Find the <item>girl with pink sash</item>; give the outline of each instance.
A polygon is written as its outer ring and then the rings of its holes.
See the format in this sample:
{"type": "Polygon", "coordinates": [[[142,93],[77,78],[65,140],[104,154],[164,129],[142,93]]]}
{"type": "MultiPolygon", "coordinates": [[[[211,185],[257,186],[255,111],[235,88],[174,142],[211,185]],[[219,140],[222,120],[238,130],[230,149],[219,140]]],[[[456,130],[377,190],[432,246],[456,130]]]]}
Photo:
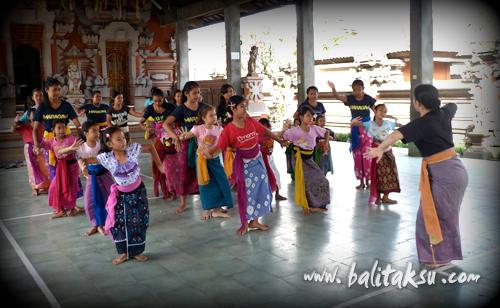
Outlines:
{"type": "Polygon", "coordinates": [[[107,216],[104,228],[105,234],[111,234],[119,256],[111,262],[116,265],[120,264],[131,258],[141,262],[149,259],[142,253],[145,249],[146,232],[149,222],[149,209],[146,189],[140,177],[139,156],[142,150],[151,152],[152,159],[163,173],[162,165],[154,146],[134,143],[127,145],[126,137],[119,127],[114,126],[106,129],[103,133],[101,139],[101,146],[105,152],[98,155],[97,159],[103,167],[109,170],[116,183],[111,186],[111,190],[106,205],[107,216]]]}

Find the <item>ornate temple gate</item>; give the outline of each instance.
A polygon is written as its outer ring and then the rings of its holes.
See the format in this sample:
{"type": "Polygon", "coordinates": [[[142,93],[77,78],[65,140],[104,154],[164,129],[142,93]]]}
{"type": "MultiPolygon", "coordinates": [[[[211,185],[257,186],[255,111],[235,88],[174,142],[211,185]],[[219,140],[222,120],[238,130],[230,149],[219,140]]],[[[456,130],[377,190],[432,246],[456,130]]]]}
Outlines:
{"type": "Polygon", "coordinates": [[[129,66],[128,64],[130,59],[129,52],[129,42],[124,42],[106,41],[106,61],[108,76],[108,86],[110,90],[110,97],[115,90],[123,93],[126,104],[130,103],[129,78],[129,66]]]}

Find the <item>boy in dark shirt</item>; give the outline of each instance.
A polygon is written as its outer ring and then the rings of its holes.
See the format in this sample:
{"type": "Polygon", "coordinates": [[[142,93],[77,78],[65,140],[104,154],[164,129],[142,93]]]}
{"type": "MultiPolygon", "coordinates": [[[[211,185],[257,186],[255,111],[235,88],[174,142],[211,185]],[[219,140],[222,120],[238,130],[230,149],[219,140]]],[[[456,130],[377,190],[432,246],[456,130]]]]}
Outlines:
{"type": "Polygon", "coordinates": [[[87,118],[87,120],[91,120],[98,124],[100,128],[107,127],[106,116],[107,112],[110,107],[106,104],[102,104],[102,96],[100,91],[97,90],[93,92],[92,100],[92,104],[86,104],[79,108],[78,113],[79,118],[85,114],[87,118]]]}

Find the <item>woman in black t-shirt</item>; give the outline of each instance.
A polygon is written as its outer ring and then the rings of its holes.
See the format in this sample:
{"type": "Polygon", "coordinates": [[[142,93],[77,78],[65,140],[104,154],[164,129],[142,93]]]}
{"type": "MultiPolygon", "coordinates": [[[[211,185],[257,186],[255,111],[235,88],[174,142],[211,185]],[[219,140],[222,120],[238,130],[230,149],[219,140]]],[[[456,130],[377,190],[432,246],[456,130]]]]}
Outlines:
{"type": "Polygon", "coordinates": [[[431,85],[423,84],[415,88],[414,108],[420,113],[420,118],[414,120],[390,134],[378,147],[370,150],[367,154],[367,158],[376,158],[378,162],[381,158],[385,149],[400,139],[405,143],[413,141],[423,157],[420,181],[421,200],[416,223],[416,240],[418,256],[421,263],[436,267],[446,264],[453,260],[461,260],[462,256],[459,226],[459,214],[461,204],[468,181],[467,171],[461,161],[457,158],[454,148],[451,122],[457,110],[456,104],[450,103],[441,108],[437,89],[431,85]]]}
{"type": "Polygon", "coordinates": [[[181,183],[176,190],[176,195],[180,196],[180,204],[176,211],[178,214],[184,212],[186,205],[186,195],[190,194],[194,194],[198,192],[198,187],[196,175],[196,171],[194,161],[194,155],[197,149],[194,137],[188,140],[181,141],[179,136],[183,132],[188,132],[196,123],[199,111],[208,106],[203,103],[199,103],[200,91],[199,85],[193,81],[189,81],[184,85],[183,92],[183,104],[179,106],[168,116],[163,125],[164,129],[174,138],[175,145],[177,152],[177,170],[176,174],[178,183],[181,183]],[[189,154],[193,155],[193,163],[189,164],[189,154]]]}
{"type": "Polygon", "coordinates": [[[223,127],[228,124],[231,120],[232,119],[228,109],[227,103],[230,97],[234,95],[234,90],[231,84],[223,84],[220,90],[220,97],[219,104],[217,107],[216,111],[218,120],[220,124],[223,127]]]}
{"type": "Polygon", "coordinates": [[[152,90],[152,104],[147,107],[139,123],[141,128],[146,131],[145,138],[152,141],[160,160],[163,164],[165,173],[161,172],[153,161],[152,166],[152,171],[154,183],[154,193],[157,198],[159,195],[159,186],[163,194],[163,199],[170,199],[175,193],[174,189],[169,189],[169,182],[176,180],[173,172],[167,173],[165,166],[166,164],[170,165],[175,164],[172,159],[173,154],[175,154],[174,146],[172,141],[169,142],[168,139],[172,140],[172,138],[163,138],[165,134],[162,126],[164,121],[172,112],[175,108],[174,105],[165,101],[163,91],[158,88],[152,90]],[[166,146],[171,143],[170,147],[166,146]],[[170,156],[166,159],[167,154],[170,156]]]}
{"type": "Polygon", "coordinates": [[[128,122],[128,113],[136,117],[141,118],[143,114],[132,109],[125,104],[123,95],[120,91],[115,91],[112,97],[113,101],[110,107],[107,112],[106,120],[108,127],[113,126],[118,126],[125,134],[126,139],[128,144],[130,142],[130,138],[128,122]]]}

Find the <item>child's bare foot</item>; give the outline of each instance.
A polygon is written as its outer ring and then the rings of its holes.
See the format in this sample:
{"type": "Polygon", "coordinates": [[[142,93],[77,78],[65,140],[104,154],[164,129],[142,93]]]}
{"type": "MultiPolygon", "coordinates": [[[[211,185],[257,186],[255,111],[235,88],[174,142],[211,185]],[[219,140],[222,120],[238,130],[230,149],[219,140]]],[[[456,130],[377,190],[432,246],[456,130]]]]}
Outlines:
{"type": "Polygon", "coordinates": [[[51,219],[55,219],[60,218],[66,216],[66,213],[63,211],[58,211],[60,212],[55,212],[54,215],[51,216],[51,219]]]}
{"type": "Polygon", "coordinates": [[[287,200],[287,198],[278,194],[277,192],[275,197],[276,201],[280,201],[287,200]]]}
{"type": "Polygon", "coordinates": [[[97,229],[100,234],[104,236],[105,235],[104,228],[102,226],[98,226],[97,229]]]}
{"type": "Polygon", "coordinates": [[[69,211],[68,216],[74,216],[80,214],[84,212],[84,209],[80,208],[77,206],[74,207],[74,208],[69,211]]]}
{"type": "Polygon", "coordinates": [[[309,208],[304,208],[303,211],[303,215],[305,216],[309,216],[311,212],[309,208]]]}
{"type": "Polygon", "coordinates": [[[209,210],[205,210],[202,215],[201,219],[203,220],[207,220],[211,218],[212,216],[210,211],[209,210]]]}
{"type": "Polygon", "coordinates": [[[265,231],[266,230],[269,228],[261,224],[256,220],[254,220],[252,221],[248,224],[249,229],[250,228],[254,228],[265,231]]]}
{"type": "Polygon", "coordinates": [[[38,196],[40,194],[38,189],[33,189],[32,194],[34,196],[38,196]]]}
{"type": "Polygon", "coordinates": [[[320,208],[315,208],[311,207],[310,210],[310,212],[319,213],[317,212],[321,213],[325,213],[326,211],[326,209],[320,208]]]}
{"type": "Polygon", "coordinates": [[[97,227],[93,227],[89,229],[84,233],[88,236],[90,236],[96,234],[98,232],[98,228],[97,227]]]}
{"type": "Polygon", "coordinates": [[[359,190],[363,190],[365,188],[364,183],[359,184],[361,185],[356,186],[356,189],[359,190]]]}
{"type": "Polygon", "coordinates": [[[112,264],[117,265],[118,265],[128,260],[128,258],[126,254],[120,254],[118,257],[112,260],[112,264]]]}
{"type": "Polygon", "coordinates": [[[136,260],[140,262],[144,262],[148,260],[149,258],[143,254],[139,255],[138,255],[134,257],[135,259],[136,260]]]}
{"type": "Polygon", "coordinates": [[[226,210],[224,213],[224,210],[220,208],[216,209],[214,209],[211,214],[213,218],[230,218],[230,215],[226,213],[228,212],[226,210]]]}
{"type": "Polygon", "coordinates": [[[76,207],[72,209],[67,212],[67,216],[71,217],[77,215],[79,212],[76,207]]]}
{"type": "Polygon", "coordinates": [[[381,205],[381,199],[379,198],[377,198],[375,202],[376,205],[381,205]]]}
{"type": "Polygon", "coordinates": [[[186,210],[186,204],[180,204],[176,209],[176,213],[179,214],[180,214],[186,210]]]}
{"type": "Polygon", "coordinates": [[[241,236],[245,234],[249,231],[248,229],[248,225],[246,225],[241,227],[237,230],[236,234],[241,236]]]}
{"type": "Polygon", "coordinates": [[[266,224],[261,223],[257,221],[258,224],[265,228],[267,229],[265,230],[269,229],[269,226],[266,224]]]}
{"type": "Polygon", "coordinates": [[[434,269],[440,268],[451,264],[452,263],[442,263],[444,264],[436,263],[423,263],[424,265],[425,266],[429,268],[434,269]]]}
{"type": "Polygon", "coordinates": [[[383,204],[395,204],[399,203],[395,200],[390,199],[387,197],[388,198],[383,198],[381,202],[383,204]]]}

